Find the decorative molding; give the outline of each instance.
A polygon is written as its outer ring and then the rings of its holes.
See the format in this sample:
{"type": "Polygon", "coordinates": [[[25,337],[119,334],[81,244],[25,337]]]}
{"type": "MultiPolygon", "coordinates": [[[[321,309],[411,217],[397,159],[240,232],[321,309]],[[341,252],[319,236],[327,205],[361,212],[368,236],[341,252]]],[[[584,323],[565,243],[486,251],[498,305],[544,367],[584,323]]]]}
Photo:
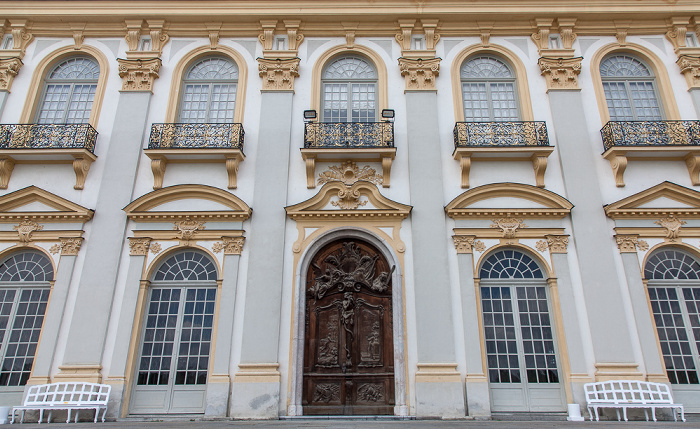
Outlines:
{"type": "Polygon", "coordinates": [[[261,43],[263,47],[263,51],[267,51],[272,50],[273,46],[275,30],[277,24],[277,20],[261,20],[260,25],[262,32],[258,36],[258,38],[261,43]]]}
{"type": "Polygon", "coordinates": [[[204,24],[207,30],[210,43],[210,50],[214,50],[218,48],[220,37],[220,33],[223,23],[221,22],[207,22],[204,24]]]}
{"type": "Polygon", "coordinates": [[[334,181],[339,181],[344,183],[345,185],[350,186],[358,181],[363,180],[379,185],[383,183],[382,175],[377,174],[376,170],[367,165],[360,169],[354,161],[345,161],[339,166],[330,166],[326,171],[319,173],[318,185],[322,185],[334,181]]]}
{"type": "Polygon", "coordinates": [[[637,249],[638,241],[638,236],[634,235],[621,235],[617,234],[619,235],[615,235],[616,242],[620,253],[636,253],[637,249]]]}
{"type": "MultiPolygon", "coordinates": [[[[178,230],[168,229],[140,229],[131,231],[134,238],[147,238],[152,241],[159,241],[168,242],[181,240],[180,233],[178,230]]],[[[224,237],[232,237],[243,236],[245,230],[227,229],[205,229],[197,232],[196,237],[197,241],[216,242],[224,237]]]]}
{"type": "Polygon", "coordinates": [[[11,57],[9,58],[0,58],[0,90],[10,91],[13,81],[15,77],[19,72],[23,64],[19,57],[11,57]]]}
{"type": "Polygon", "coordinates": [[[126,32],[125,39],[127,43],[128,47],[128,51],[137,51],[139,43],[141,37],[141,33],[144,20],[125,20],[124,23],[126,28],[126,32]]]}
{"type": "Polygon", "coordinates": [[[454,235],[453,238],[453,242],[458,254],[470,254],[474,251],[483,252],[485,249],[485,245],[482,241],[478,240],[474,236],[454,235]]]}
{"type": "Polygon", "coordinates": [[[153,241],[150,245],[150,252],[156,255],[162,251],[162,247],[160,243],[154,242],[153,241]]]}
{"type": "Polygon", "coordinates": [[[663,218],[662,218],[654,222],[656,224],[666,229],[666,237],[668,241],[673,242],[678,239],[681,227],[687,223],[683,220],[679,219],[673,215],[663,218]]]}
{"type": "Polygon", "coordinates": [[[461,373],[457,370],[457,363],[417,363],[417,370],[415,374],[415,383],[429,383],[433,382],[438,383],[444,383],[448,382],[459,383],[462,381],[461,373]]]}
{"type": "Polygon", "coordinates": [[[77,238],[61,238],[60,248],[61,250],[61,256],[73,256],[77,255],[81,247],[83,242],[83,237],[77,238]]]}
{"type": "Polygon", "coordinates": [[[36,222],[27,219],[12,227],[19,234],[19,243],[27,244],[31,241],[32,233],[36,231],[41,231],[44,227],[36,222]]]}
{"type": "MultiPolygon", "coordinates": [[[[9,31],[12,37],[13,46],[9,49],[4,49],[0,50],[0,56],[5,58],[8,57],[16,57],[20,59],[24,58],[27,46],[34,40],[33,34],[28,31],[28,21],[24,19],[17,20],[13,19],[9,22],[9,31]]],[[[0,20],[0,28],[8,26],[6,20],[0,20]]],[[[0,36],[3,36],[3,32],[0,30],[0,36]]]]}
{"type": "Polygon", "coordinates": [[[119,75],[123,80],[122,91],[127,91],[131,92],[138,91],[148,91],[152,92],[154,82],[159,76],[159,70],[162,63],[159,58],[145,59],[124,59],[118,58],[119,68],[119,75]]]}
{"type": "Polygon", "coordinates": [[[341,22],[341,26],[345,33],[346,44],[346,48],[351,49],[355,48],[355,40],[356,32],[359,26],[360,22],[341,22]]]}
{"type": "Polygon", "coordinates": [[[405,90],[436,90],[435,79],[439,74],[440,58],[418,59],[411,59],[402,57],[398,59],[401,75],[405,77],[405,90]]]}
{"type": "Polygon", "coordinates": [[[330,204],[343,210],[352,210],[356,209],[360,206],[365,206],[368,202],[365,200],[360,202],[361,193],[356,189],[350,189],[350,187],[346,187],[345,189],[339,189],[337,194],[338,200],[336,201],[331,200],[330,204]]]}
{"type": "Polygon", "coordinates": [[[238,366],[239,370],[234,377],[234,383],[280,383],[281,373],[278,371],[279,365],[278,363],[240,363],[238,366]]]}
{"type": "Polygon", "coordinates": [[[300,76],[298,72],[299,68],[300,58],[285,59],[279,58],[274,59],[258,58],[258,62],[259,76],[263,78],[263,91],[294,91],[294,78],[300,76]]]}
{"type": "Polygon", "coordinates": [[[80,23],[69,23],[72,33],[74,41],[74,45],[73,50],[81,50],[84,40],[84,32],[86,28],[87,24],[84,22],[80,23]]]}
{"type": "Polygon", "coordinates": [[[174,222],[173,230],[178,231],[178,235],[185,244],[189,244],[194,238],[198,231],[206,229],[205,222],[191,219],[187,216],[184,220],[174,222]]]}
{"type": "Polygon", "coordinates": [[[390,187],[391,167],[396,154],[396,147],[377,148],[373,147],[359,149],[355,148],[323,148],[319,149],[303,148],[301,150],[302,158],[306,163],[307,188],[312,189],[316,187],[315,174],[316,162],[345,162],[348,158],[352,158],[356,162],[365,162],[376,161],[382,163],[382,186],[386,188],[390,187]]]}
{"type": "Polygon", "coordinates": [[[581,71],[581,67],[582,57],[570,58],[563,58],[541,57],[538,61],[541,71],[541,75],[545,77],[547,85],[547,90],[579,90],[578,77],[581,71]]]}
{"type": "Polygon", "coordinates": [[[544,252],[548,250],[548,245],[546,241],[544,240],[540,240],[536,242],[535,248],[540,252],[544,252]]]}
{"type": "Polygon", "coordinates": [[[151,38],[151,44],[152,52],[157,52],[159,57],[162,54],[163,48],[169,40],[169,36],[164,32],[165,22],[164,20],[147,20],[149,31],[151,38]]]}
{"type": "Polygon", "coordinates": [[[678,57],[676,64],[679,66],[681,72],[686,79],[689,89],[700,89],[700,56],[694,56],[683,54],[678,57]]]}
{"type": "Polygon", "coordinates": [[[577,37],[577,36],[574,32],[574,27],[576,23],[577,19],[575,18],[560,18],[556,19],[559,26],[559,32],[561,39],[563,48],[568,50],[569,49],[573,49],[573,44],[577,37]]]}
{"type": "Polygon", "coordinates": [[[676,184],[671,182],[666,181],[650,188],[613,203],[604,206],[605,214],[612,219],[633,219],[637,218],[652,219],[659,219],[660,217],[679,216],[690,219],[696,219],[700,218],[700,192],[676,184]],[[653,207],[649,203],[661,198],[666,198],[686,206],[687,207],[653,207]]]}
{"type": "Polygon", "coordinates": [[[94,211],[88,209],[56,195],[35,186],[31,186],[18,190],[0,197],[0,223],[9,223],[21,221],[27,219],[44,222],[85,222],[93,218],[94,211]],[[54,210],[30,211],[24,210],[21,208],[35,202],[47,206],[54,210]]]}
{"type": "Polygon", "coordinates": [[[647,241],[639,239],[637,242],[637,246],[638,250],[645,252],[649,250],[650,247],[647,241]]]}
{"type": "Polygon", "coordinates": [[[521,228],[525,228],[528,226],[523,223],[523,219],[511,217],[496,219],[491,220],[494,222],[490,225],[490,228],[500,228],[502,232],[502,237],[507,239],[511,239],[516,237],[517,230],[521,228]]]}
{"type": "Polygon", "coordinates": [[[639,371],[639,365],[635,363],[602,363],[596,362],[595,365],[596,370],[594,374],[596,382],[622,379],[639,380],[644,380],[644,374],[639,371]]]}
{"type": "Polygon", "coordinates": [[[125,38],[129,48],[126,52],[127,59],[131,60],[140,59],[149,60],[161,57],[164,45],[169,41],[169,37],[165,32],[165,20],[146,20],[147,26],[147,30],[150,35],[151,46],[149,50],[138,50],[140,41],[144,26],[144,20],[127,20],[123,23],[126,27],[126,34],[125,38]]]}
{"type": "Polygon", "coordinates": [[[135,256],[144,256],[148,255],[149,248],[151,240],[150,238],[142,237],[144,238],[134,237],[129,237],[128,239],[129,241],[130,255],[135,256]]]}
{"type": "Polygon", "coordinates": [[[531,39],[537,47],[541,56],[541,51],[549,48],[549,40],[550,28],[553,23],[553,19],[535,19],[535,32],[531,35],[531,39]]]}
{"type": "Polygon", "coordinates": [[[65,365],[59,366],[59,373],[54,375],[51,381],[54,382],[67,382],[72,381],[77,382],[100,383],[102,382],[102,373],[101,375],[102,366],[98,364],[73,364],[69,365],[65,365]]]}
{"type": "Polygon", "coordinates": [[[402,51],[407,51],[411,49],[411,42],[412,34],[416,21],[415,19],[398,19],[399,32],[395,35],[395,39],[400,46],[402,51]]]}
{"type": "Polygon", "coordinates": [[[568,236],[564,235],[546,235],[545,237],[547,241],[546,242],[547,245],[551,254],[558,253],[567,253],[567,249],[569,241],[568,236]]]}

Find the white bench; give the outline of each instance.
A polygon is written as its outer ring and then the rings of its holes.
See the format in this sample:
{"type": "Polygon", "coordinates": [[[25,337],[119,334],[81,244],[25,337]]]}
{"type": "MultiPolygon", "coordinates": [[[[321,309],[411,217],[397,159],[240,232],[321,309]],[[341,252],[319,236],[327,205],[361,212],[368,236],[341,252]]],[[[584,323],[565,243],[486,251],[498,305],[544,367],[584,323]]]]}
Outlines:
{"type": "Polygon", "coordinates": [[[107,410],[107,404],[111,389],[110,385],[81,382],[60,382],[51,384],[35,385],[31,386],[24,401],[23,405],[12,407],[11,424],[15,421],[16,413],[21,413],[20,423],[24,423],[24,415],[27,410],[39,410],[38,424],[42,422],[45,409],[50,412],[46,422],[50,422],[53,410],[67,410],[66,424],[70,422],[72,410],[76,411],[74,422],[78,421],[79,410],[95,410],[94,422],[97,422],[100,410],[103,410],[102,421],[104,423],[107,410]]]}
{"type": "Polygon", "coordinates": [[[644,409],[646,420],[649,420],[647,409],[652,410],[653,421],[657,421],[655,412],[657,408],[668,408],[673,410],[674,421],[677,421],[677,412],[680,411],[682,421],[685,421],[683,405],[674,403],[669,387],[665,384],[632,380],[613,380],[595,383],[588,383],[584,385],[588,410],[592,422],[594,413],[597,422],[599,418],[599,408],[615,408],[619,422],[620,418],[620,409],[622,409],[625,421],[627,421],[627,408],[639,408],[644,409]]]}

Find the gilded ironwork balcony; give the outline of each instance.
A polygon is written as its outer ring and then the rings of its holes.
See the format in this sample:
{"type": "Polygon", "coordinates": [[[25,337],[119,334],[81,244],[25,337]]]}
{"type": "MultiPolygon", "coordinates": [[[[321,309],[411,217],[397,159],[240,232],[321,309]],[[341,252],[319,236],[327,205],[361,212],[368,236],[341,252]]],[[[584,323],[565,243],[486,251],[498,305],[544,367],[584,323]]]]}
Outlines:
{"type": "Polygon", "coordinates": [[[302,156],[306,163],[307,177],[307,188],[315,188],[315,164],[317,160],[321,161],[334,162],[348,160],[381,161],[382,165],[383,179],[382,186],[390,187],[390,175],[392,162],[395,157],[396,151],[394,144],[394,131],[393,122],[389,121],[377,122],[305,122],[304,147],[301,151],[302,156]]]}
{"type": "Polygon", "coordinates": [[[355,148],[394,147],[394,135],[393,122],[384,122],[307,122],[305,125],[304,148],[355,148]]]}
{"type": "Polygon", "coordinates": [[[12,172],[17,162],[30,164],[43,163],[72,163],[76,177],[75,189],[83,189],[88,171],[92,163],[97,158],[94,154],[98,132],[89,124],[0,124],[0,189],[7,189],[12,172]]]}
{"type": "Polygon", "coordinates": [[[554,149],[550,145],[545,122],[539,121],[509,121],[507,122],[457,122],[453,130],[455,149],[453,155],[454,159],[460,161],[462,177],[461,184],[463,188],[469,188],[469,177],[472,161],[509,161],[526,160],[532,162],[537,186],[544,187],[544,175],[546,170],[548,157],[554,149]]]}
{"type": "Polygon", "coordinates": [[[154,177],[154,189],[162,189],[167,163],[216,162],[224,162],[228,173],[228,188],[233,189],[237,188],[237,174],[240,162],[245,158],[243,153],[244,135],[242,124],[238,123],[209,123],[203,124],[181,123],[157,123],[152,125],[148,148],[144,151],[151,160],[151,166],[154,177]]]}
{"type": "Polygon", "coordinates": [[[509,122],[457,122],[453,130],[455,147],[460,147],[464,146],[469,147],[500,146],[506,147],[513,146],[549,146],[549,141],[545,122],[525,121],[513,121],[509,122]]]}
{"type": "Polygon", "coordinates": [[[700,121],[694,120],[665,120],[663,121],[610,121],[603,126],[601,134],[605,151],[602,156],[610,162],[616,182],[616,186],[621,187],[625,186],[623,176],[629,160],[634,159],[681,160],[686,162],[693,185],[700,185],[700,121]]]}

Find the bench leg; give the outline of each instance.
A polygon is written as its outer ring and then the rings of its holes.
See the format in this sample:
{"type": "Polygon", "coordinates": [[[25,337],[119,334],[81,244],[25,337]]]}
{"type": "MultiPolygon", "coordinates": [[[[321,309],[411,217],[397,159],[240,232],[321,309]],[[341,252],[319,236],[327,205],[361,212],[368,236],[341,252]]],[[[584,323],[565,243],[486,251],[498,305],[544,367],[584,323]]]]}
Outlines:
{"type": "Polygon", "coordinates": [[[627,413],[627,408],[625,408],[627,407],[623,408],[623,413],[624,421],[628,422],[627,413]]]}
{"type": "Polygon", "coordinates": [[[105,421],[107,409],[106,407],[103,412],[102,420],[103,424],[105,421]]]}
{"type": "Polygon", "coordinates": [[[684,408],[682,407],[680,407],[681,419],[684,422],[686,422],[686,420],[684,416],[684,408]]]}
{"type": "Polygon", "coordinates": [[[50,423],[52,418],[52,412],[54,411],[50,410],[49,409],[49,414],[47,419],[47,423],[50,423]]]}
{"type": "Polygon", "coordinates": [[[598,407],[594,407],[595,413],[596,421],[599,421],[599,411],[598,407]]]}
{"type": "Polygon", "coordinates": [[[69,408],[67,411],[67,418],[66,423],[70,423],[71,411],[69,408]]]}
{"type": "Polygon", "coordinates": [[[24,423],[25,411],[26,410],[22,410],[21,413],[21,418],[20,423],[24,423]]]}
{"type": "Polygon", "coordinates": [[[617,408],[615,409],[618,420],[619,422],[621,419],[620,412],[619,408],[617,408]]]}
{"type": "Polygon", "coordinates": [[[645,407],[644,409],[645,417],[646,421],[649,421],[649,418],[648,411],[645,407]]]}
{"type": "Polygon", "coordinates": [[[74,421],[76,423],[78,422],[79,414],[79,410],[76,410],[76,413],[74,421]]]}
{"type": "Polygon", "coordinates": [[[651,408],[653,421],[656,422],[657,420],[655,413],[656,407],[653,407],[651,408]]]}
{"type": "Polygon", "coordinates": [[[43,414],[44,410],[42,409],[39,410],[40,414],[38,424],[41,424],[43,419],[43,414]]]}

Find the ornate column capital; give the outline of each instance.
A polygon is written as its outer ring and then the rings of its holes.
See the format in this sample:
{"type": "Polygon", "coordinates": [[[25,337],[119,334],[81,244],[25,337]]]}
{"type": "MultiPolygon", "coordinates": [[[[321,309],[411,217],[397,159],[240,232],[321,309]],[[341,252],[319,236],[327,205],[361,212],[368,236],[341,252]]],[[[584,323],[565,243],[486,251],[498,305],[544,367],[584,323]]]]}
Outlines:
{"type": "Polygon", "coordinates": [[[219,253],[223,250],[225,255],[240,255],[243,249],[243,246],[245,241],[245,237],[222,237],[222,242],[216,242],[213,246],[213,250],[215,253],[219,253]]]}
{"type": "Polygon", "coordinates": [[[681,54],[676,63],[679,67],[681,72],[686,79],[689,89],[700,89],[700,56],[694,55],[681,54]]]}
{"type": "Polygon", "coordinates": [[[638,235],[618,235],[620,234],[614,236],[620,253],[636,253],[638,244],[638,235]]]}
{"type": "Polygon", "coordinates": [[[130,255],[133,256],[146,256],[149,250],[151,239],[149,238],[140,238],[128,237],[129,241],[130,255]]]}
{"type": "Polygon", "coordinates": [[[545,237],[547,241],[547,245],[551,254],[558,253],[567,253],[567,249],[569,241],[568,235],[546,235],[545,237]]]}
{"type": "Polygon", "coordinates": [[[61,252],[61,256],[76,256],[81,248],[83,242],[83,238],[60,238],[60,244],[53,245],[50,249],[50,253],[56,253],[61,252]]]}
{"type": "Polygon", "coordinates": [[[267,90],[280,91],[294,91],[294,79],[299,76],[298,70],[300,59],[298,58],[285,59],[279,58],[274,59],[258,58],[258,62],[259,76],[263,78],[263,91],[267,90]]]}
{"type": "Polygon", "coordinates": [[[458,254],[472,254],[473,250],[475,250],[482,253],[485,249],[485,244],[474,236],[458,235],[453,235],[453,242],[458,254]]]}
{"type": "Polygon", "coordinates": [[[399,60],[399,66],[401,71],[401,75],[405,77],[405,90],[436,90],[435,79],[439,74],[440,58],[418,59],[401,58],[399,60]]]}
{"type": "Polygon", "coordinates": [[[9,91],[13,82],[14,78],[18,73],[23,64],[19,57],[14,57],[10,58],[0,58],[0,90],[4,90],[9,91]]]}
{"type": "Polygon", "coordinates": [[[119,75],[123,80],[122,91],[134,92],[147,91],[152,91],[154,80],[159,77],[159,70],[161,66],[161,62],[160,58],[142,59],[122,59],[118,58],[119,68],[119,75]]]}
{"type": "Polygon", "coordinates": [[[541,71],[541,75],[545,77],[547,85],[547,91],[552,90],[579,90],[578,77],[581,71],[581,67],[582,57],[566,58],[541,57],[538,61],[541,71]]]}

